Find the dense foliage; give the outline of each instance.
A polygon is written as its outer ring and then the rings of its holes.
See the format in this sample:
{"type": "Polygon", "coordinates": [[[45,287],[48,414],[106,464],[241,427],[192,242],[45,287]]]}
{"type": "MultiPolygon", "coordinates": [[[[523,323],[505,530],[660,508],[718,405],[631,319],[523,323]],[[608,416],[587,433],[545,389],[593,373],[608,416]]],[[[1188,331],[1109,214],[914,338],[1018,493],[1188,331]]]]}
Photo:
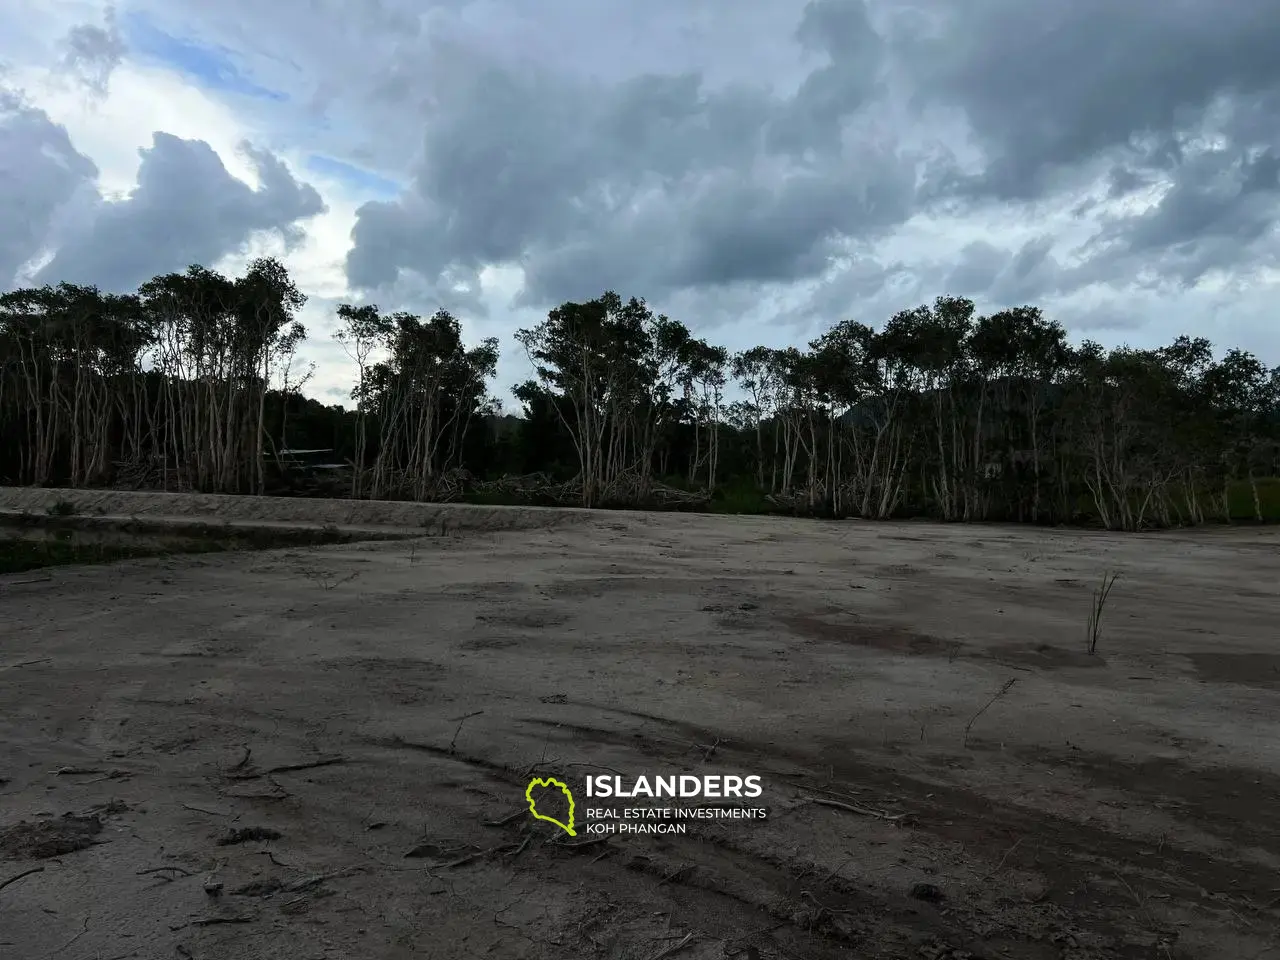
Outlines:
{"type": "Polygon", "coordinates": [[[745,509],[771,507],[823,515],[1098,523],[1118,530],[1220,519],[1270,519],[1280,450],[1280,371],[1237,349],[1216,359],[1207,340],[1183,337],[1154,351],[1069,344],[1062,328],[1031,306],[978,316],[971,301],[947,297],[892,317],[880,329],[844,320],[802,349],[759,347],[734,354],[694,336],[684,324],[615,294],[555,308],[538,326],[516,332],[534,373],[514,390],[525,416],[501,417],[489,390],[499,356],[496,339],[467,346],[457,319],[442,311],[427,319],[365,305],[338,308],[338,337],[357,367],[352,407],[325,406],[300,394],[312,371],[295,371],[296,350],[307,334],[295,316],[305,300],[277,261],[262,258],[236,280],[199,267],[153,279],[127,297],[68,284],[0,295],[0,482],[25,485],[118,486],[244,493],[285,492],[294,481],[280,450],[321,446],[349,466],[335,482],[346,496],[380,498],[506,497],[613,506],[699,501],[745,509]]]}

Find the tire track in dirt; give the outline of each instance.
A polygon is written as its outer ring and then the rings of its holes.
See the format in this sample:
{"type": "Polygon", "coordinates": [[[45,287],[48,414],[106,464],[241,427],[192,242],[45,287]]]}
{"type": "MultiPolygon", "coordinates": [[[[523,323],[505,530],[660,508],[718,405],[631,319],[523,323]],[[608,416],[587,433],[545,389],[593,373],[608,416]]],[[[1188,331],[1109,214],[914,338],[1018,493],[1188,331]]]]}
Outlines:
{"type": "Polygon", "coordinates": [[[585,708],[661,724],[680,738],[670,740],[641,733],[533,718],[530,722],[561,728],[584,741],[624,748],[658,761],[674,761],[673,744],[717,744],[717,757],[763,775],[774,775],[801,791],[847,783],[882,796],[880,804],[905,813],[912,829],[940,841],[960,844],[969,856],[981,858],[1003,870],[1022,869],[1041,874],[1050,881],[1042,899],[1074,915],[1088,917],[1119,931],[1133,912],[1135,882],[1151,894],[1214,913],[1221,922],[1237,922],[1244,912],[1273,930],[1278,929],[1276,903],[1262,909],[1244,891],[1266,892],[1273,888],[1275,873],[1259,864],[1221,858],[1168,843],[1159,846],[1052,813],[1004,802],[943,781],[926,780],[853,757],[848,747],[819,751],[785,750],[686,722],[672,721],[647,713],[583,703],[585,708]],[[1010,836],[1028,839],[1010,851],[1010,836]],[[809,771],[808,777],[796,777],[794,768],[809,771]]]}
{"type": "MultiPolygon", "coordinates": [[[[837,955],[846,957],[848,948],[876,951],[865,955],[881,957],[917,957],[926,944],[952,944],[975,960],[989,956],[1016,956],[1025,960],[1058,960],[1062,955],[1053,938],[1073,929],[1080,944],[1093,946],[1079,957],[1147,959],[1147,949],[1122,942],[1133,937],[1100,916],[1082,930],[1072,924],[1070,914],[1051,902],[990,912],[977,905],[958,904],[937,908],[871,884],[815,875],[816,864],[739,844],[729,833],[711,831],[703,835],[684,835],[678,843],[668,843],[662,855],[633,854],[622,867],[658,880],[658,886],[677,886],[698,897],[716,897],[720,903],[701,903],[697,913],[707,916],[724,909],[724,897],[784,922],[806,936],[804,957],[827,956],[813,951],[816,937],[842,949],[837,955]]],[[[600,883],[614,889],[620,884],[615,873],[600,873],[600,883]]],[[[578,725],[574,732],[589,733],[591,728],[578,725]]]]}

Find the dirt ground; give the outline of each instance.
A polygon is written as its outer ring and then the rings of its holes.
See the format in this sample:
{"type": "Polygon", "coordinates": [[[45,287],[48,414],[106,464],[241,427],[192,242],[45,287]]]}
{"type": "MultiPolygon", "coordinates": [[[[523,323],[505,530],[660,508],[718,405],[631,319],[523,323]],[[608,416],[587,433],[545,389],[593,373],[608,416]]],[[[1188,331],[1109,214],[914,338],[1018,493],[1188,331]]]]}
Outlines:
{"type": "MultiPolygon", "coordinates": [[[[1225,529],[1132,536],[1060,530],[642,514],[423,508],[290,502],[102,494],[94,513],[246,520],[400,525],[413,539],[153,559],[25,573],[0,579],[0,956],[17,960],[157,958],[721,958],[1269,958],[1280,946],[1280,529],[1225,529]],[[524,788],[538,774],[572,785],[600,773],[625,776],[706,773],[761,776],[766,820],[697,820],[684,835],[567,835],[529,815],[524,788]],[[1090,595],[1106,569],[1121,573],[1103,616],[1097,656],[1085,652],[1090,595]]],[[[0,508],[27,509],[53,494],[0,491],[0,508]]]]}

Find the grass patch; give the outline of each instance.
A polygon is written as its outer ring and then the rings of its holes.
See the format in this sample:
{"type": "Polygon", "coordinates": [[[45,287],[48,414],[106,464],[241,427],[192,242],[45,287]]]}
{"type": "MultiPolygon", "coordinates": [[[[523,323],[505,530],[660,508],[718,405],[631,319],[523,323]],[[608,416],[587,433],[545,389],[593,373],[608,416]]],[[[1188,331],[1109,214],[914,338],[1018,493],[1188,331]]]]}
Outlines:
{"type": "Polygon", "coordinates": [[[370,537],[343,532],[331,525],[323,528],[262,528],[202,523],[171,524],[134,520],[120,522],[64,515],[44,517],[28,514],[0,519],[0,575],[58,566],[101,564],[159,556],[257,550],[342,543],[370,537]]]}
{"type": "Polygon", "coordinates": [[[1104,572],[1101,585],[1093,594],[1088,626],[1088,654],[1096,655],[1102,619],[1106,603],[1119,574],[1104,572]]]}
{"type": "Polygon", "coordinates": [[[98,564],[155,555],[160,551],[132,546],[101,543],[77,543],[56,539],[0,538],[0,574],[21,572],[49,567],[82,564],[98,564]]]}

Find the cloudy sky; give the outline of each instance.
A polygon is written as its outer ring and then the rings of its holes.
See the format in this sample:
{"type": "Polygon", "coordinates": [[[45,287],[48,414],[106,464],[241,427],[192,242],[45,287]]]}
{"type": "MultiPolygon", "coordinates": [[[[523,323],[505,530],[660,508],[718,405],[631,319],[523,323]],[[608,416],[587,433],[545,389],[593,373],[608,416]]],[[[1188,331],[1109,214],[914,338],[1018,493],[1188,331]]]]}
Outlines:
{"type": "Polygon", "coordinates": [[[943,293],[973,297],[982,309],[1038,303],[1079,337],[1151,347],[1186,331],[1279,363],[1280,5],[1270,0],[367,0],[0,0],[0,287],[67,280],[119,291],[194,262],[236,272],[251,255],[281,255],[306,293],[314,394],[333,403],[348,392],[352,365],[329,339],[334,305],[347,300],[427,313],[443,305],[462,317],[471,337],[503,336],[503,384],[527,374],[510,334],[563,300],[591,298],[608,288],[639,297],[728,348],[803,342],[843,317],[873,323],[943,293]]]}

